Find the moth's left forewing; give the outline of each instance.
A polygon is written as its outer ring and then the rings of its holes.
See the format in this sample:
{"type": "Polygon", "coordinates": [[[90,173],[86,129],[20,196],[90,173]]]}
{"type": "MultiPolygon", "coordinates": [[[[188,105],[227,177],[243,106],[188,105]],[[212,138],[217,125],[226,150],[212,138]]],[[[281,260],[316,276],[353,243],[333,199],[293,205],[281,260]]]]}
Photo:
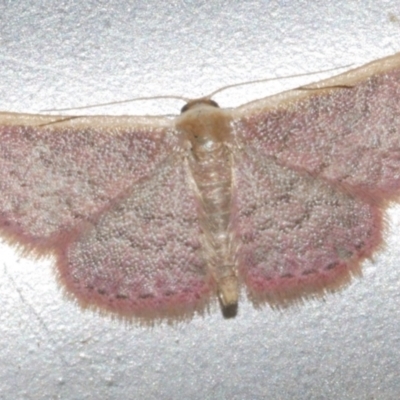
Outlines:
{"type": "Polygon", "coordinates": [[[303,171],[356,192],[367,194],[379,201],[396,199],[400,191],[400,53],[393,56],[379,60],[329,79],[247,104],[235,110],[234,124],[239,142],[246,146],[255,147],[268,157],[273,157],[280,165],[285,165],[298,171],[303,171]]]}

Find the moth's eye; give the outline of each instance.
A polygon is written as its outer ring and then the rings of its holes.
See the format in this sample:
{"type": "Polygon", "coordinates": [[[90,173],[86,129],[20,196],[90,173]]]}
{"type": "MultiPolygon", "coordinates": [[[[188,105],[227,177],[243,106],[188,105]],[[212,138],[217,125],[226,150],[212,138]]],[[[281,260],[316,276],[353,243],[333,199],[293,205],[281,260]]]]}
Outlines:
{"type": "Polygon", "coordinates": [[[210,99],[197,99],[195,100],[189,101],[188,103],[183,106],[181,110],[181,114],[189,110],[199,106],[202,105],[206,105],[214,107],[219,108],[219,107],[218,103],[210,99]]]}
{"type": "Polygon", "coordinates": [[[187,111],[188,111],[188,110],[190,107],[190,103],[188,103],[184,105],[181,109],[181,114],[182,114],[187,111]]]}

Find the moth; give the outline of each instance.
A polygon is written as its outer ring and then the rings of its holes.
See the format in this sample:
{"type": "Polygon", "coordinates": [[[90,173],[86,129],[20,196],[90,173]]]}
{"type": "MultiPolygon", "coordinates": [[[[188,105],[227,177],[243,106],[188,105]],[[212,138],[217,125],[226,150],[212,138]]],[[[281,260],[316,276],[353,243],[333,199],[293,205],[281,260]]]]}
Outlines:
{"type": "Polygon", "coordinates": [[[383,212],[391,201],[396,201],[400,193],[400,53],[326,80],[249,103],[235,109],[222,109],[208,97],[188,101],[177,118],[113,116],[74,117],[0,113],[0,234],[11,244],[35,256],[54,255],[59,282],[81,305],[109,312],[127,318],[135,317],[147,320],[189,317],[204,310],[218,297],[224,315],[235,315],[241,289],[246,289],[249,299],[256,305],[266,303],[280,307],[339,288],[360,272],[360,263],[379,249],[383,238],[383,212]]]}

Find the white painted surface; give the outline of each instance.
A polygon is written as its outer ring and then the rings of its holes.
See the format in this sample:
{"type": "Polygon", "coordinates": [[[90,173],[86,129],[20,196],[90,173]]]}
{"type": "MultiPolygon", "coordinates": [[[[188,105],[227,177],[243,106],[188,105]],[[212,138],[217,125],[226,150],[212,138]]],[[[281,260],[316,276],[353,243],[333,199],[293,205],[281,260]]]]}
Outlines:
{"type": "MultiPolygon", "coordinates": [[[[224,320],[217,308],[209,315],[171,327],[162,324],[153,328],[138,327],[83,310],[63,296],[54,277],[51,260],[34,261],[19,257],[7,246],[0,247],[0,399],[272,399],[396,399],[400,391],[400,245],[400,207],[391,208],[386,248],[371,262],[364,263],[364,277],[337,294],[280,312],[266,308],[256,310],[243,298],[237,319],[224,320]]],[[[400,51],[400,0],[302,2],[298,1],[176,1],[172,2],[82,1],[57,2],[53,0],[33,1],[2,2],[0,6],[0,110],[26,112],[85,105],[159,94],[179,94],[190,97],[201,96],[223,85],[265,77],[281,76],[367,62],[400,51]]],[[[178,113],[181,103],[157,101],[151,110],[148,103],[86,110],[82,113],[178,113]]],[[[263,96],[257,87],[247,87],[238,94],[227,93],[217,98],[222,106],[230,106],[263,96]]],[[[282,90],[284,81],[270,83],[273,90],[282,90]]]]}

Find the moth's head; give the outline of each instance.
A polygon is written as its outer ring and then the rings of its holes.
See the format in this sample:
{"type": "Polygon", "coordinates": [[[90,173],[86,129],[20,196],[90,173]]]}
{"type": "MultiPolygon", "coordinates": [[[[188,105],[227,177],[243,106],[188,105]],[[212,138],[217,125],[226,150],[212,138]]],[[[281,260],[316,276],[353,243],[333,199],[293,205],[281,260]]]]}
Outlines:
{"type": "Polygon", "coordinates": [[[176,124],[177,128],[184,132],[184,137],[190,141],[193,149],[211,142],[220,142],[228,140],[230,136],[230,114],[225,110],[221,109],[215,101],[203,98],[190,101],[181,109],[181,114],[176,120],[176,124]]]}

